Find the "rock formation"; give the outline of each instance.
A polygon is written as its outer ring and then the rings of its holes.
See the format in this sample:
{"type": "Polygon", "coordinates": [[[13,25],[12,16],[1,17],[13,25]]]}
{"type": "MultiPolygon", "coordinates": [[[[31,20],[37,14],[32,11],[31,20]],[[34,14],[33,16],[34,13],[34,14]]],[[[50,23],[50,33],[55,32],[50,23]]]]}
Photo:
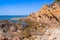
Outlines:
{"type": "Polygon", "coordinates": [[[24,18],[19,18],[19,20],[18,18],[19,22],[15,23],[11,21],[5,20],[1,20],[0,23],[0,40],[60,40],[60,4],[58,3],[54,3],[50,5],[46,5],[42,7],[42,9],[35,13],[30,14],[28,17],[24,18]],[[20,21],[21,21],[21,22],[20,23],[20,21]]]}
{"type": "Polygon", "coordinates": [[[24,30],[27,33],[27,35],[25,34],[24,39],[23,40],[60,40],[60,4],[59,3],[54,3],[50,5],[45,5],[45,6],[43,6],[42,9],[35,13],[30,14],[27,18],[24,18],[24,19],[20,19],[24,21],[28,24],[28,26],[24,28],[24,30]],[[29,34],[30,36],[27,37],[27,35],[29,34]],[[29,31],[28,30],[29,30],[29,31]],[[28,32],[27,31],[28,31],[28,32]],[[28,33],[29,32],[29,33],[28,33]]]}

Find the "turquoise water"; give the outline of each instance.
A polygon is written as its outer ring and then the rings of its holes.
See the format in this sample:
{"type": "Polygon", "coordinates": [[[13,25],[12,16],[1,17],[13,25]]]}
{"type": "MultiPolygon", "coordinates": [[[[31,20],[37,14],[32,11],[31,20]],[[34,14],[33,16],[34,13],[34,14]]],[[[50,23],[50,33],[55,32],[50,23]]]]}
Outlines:
{"type": "Polygon", "coordinates": [[[13,18],[23,18],[29,16],[27,15],[1,15],[0,18],[0,20],[11,20],[13,18]]]}

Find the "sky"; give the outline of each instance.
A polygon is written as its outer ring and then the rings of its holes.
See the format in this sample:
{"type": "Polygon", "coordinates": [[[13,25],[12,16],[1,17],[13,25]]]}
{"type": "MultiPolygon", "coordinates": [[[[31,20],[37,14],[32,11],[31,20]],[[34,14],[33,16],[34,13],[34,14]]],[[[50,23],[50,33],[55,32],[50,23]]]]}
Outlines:
{"type": "Polygon", "coordinates": [[[41,9],[43,5],[47,4],[51,5],[50,4],[54,2],[54,0],[0,0],[0,15],[28,15],[32,13],[32,12],[36,12],[41,9]]]}

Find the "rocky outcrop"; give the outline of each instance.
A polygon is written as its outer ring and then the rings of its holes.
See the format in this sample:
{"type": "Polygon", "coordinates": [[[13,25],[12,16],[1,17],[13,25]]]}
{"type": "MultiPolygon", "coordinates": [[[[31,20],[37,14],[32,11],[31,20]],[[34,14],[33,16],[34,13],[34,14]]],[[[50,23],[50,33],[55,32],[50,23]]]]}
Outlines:
{"type": "Polygon", "coordinates": [[[48,5],[43,6],[41,10],[35,13],[33,13],[29,16],[27,17],[30,17],[32,20],[32,18],[37,21],[41,21],[39,20],[44,16],[46,17],[43,17],[48,19],[44,19],[46,20],[49,19],[47,20],[52,20],[52,18],[56,20],[58,22],[59,22],[60,14],[60,4],[56,3],[52,3],[54,4],[48,5]]]}
{"type": "Polygon", "coordinates": [[[22,26],[21,23],[15,23],[11,21],[5,20],[1,20],[0,23],[0,40],[20,40],[21,39],[21,35],[19,34],[21,34],[21,30],[22,26]]]}
{"type": "Polygon", "coordinates": [[[21,19],[21,20],[25,21],[28,25],[28,26],[24,28],[24,32],[27,33],[23,35],[25,35],[23,40],[60,40],[60,33],[59,35],[60,31],[60,4],[58,3],[54,3],[50,5],[46,5],[42,7],[42,9],[35,13],[30,14],[27,18],[21,19]],[[30,36],[27,37],[28,33],[30,36]],[[29,30],[29,31],[28,32],[28,30],[29,30]],[[26,36],[26,34],[27,34],[27,35],[26,36]]]}

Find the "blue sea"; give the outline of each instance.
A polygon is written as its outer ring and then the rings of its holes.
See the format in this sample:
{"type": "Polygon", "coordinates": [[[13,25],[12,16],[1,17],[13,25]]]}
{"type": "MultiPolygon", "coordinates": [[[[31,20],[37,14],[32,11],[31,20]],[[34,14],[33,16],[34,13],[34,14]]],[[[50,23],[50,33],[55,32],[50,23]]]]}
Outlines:
{"type": "Polygon", "coordinates": [[[6,20],[10,21],[14,23],[20,22],[24,28],[25,25],[26,27],[26,23],[24,21],[16,20],[12,20],[10,19],[17,18],[24,18],[28,16],[29,15],[10,15],[12,16],[8,15],[1,15],[0,18],[0,20],[6,20]]]}
{"type": "Polygon", "coordinates": [[[28,16],[29,15],[0,15],[0,20],[6,20],[14,22],[22,22],[19,20],[11,20],[14,18],[24,18],[28,16]]]}
{"type": "Polygon", "coordinates": [[[13,18],[23,18],[29,16],[27,15],[0,15],[0,20],[11,20],[13,18]]]}

